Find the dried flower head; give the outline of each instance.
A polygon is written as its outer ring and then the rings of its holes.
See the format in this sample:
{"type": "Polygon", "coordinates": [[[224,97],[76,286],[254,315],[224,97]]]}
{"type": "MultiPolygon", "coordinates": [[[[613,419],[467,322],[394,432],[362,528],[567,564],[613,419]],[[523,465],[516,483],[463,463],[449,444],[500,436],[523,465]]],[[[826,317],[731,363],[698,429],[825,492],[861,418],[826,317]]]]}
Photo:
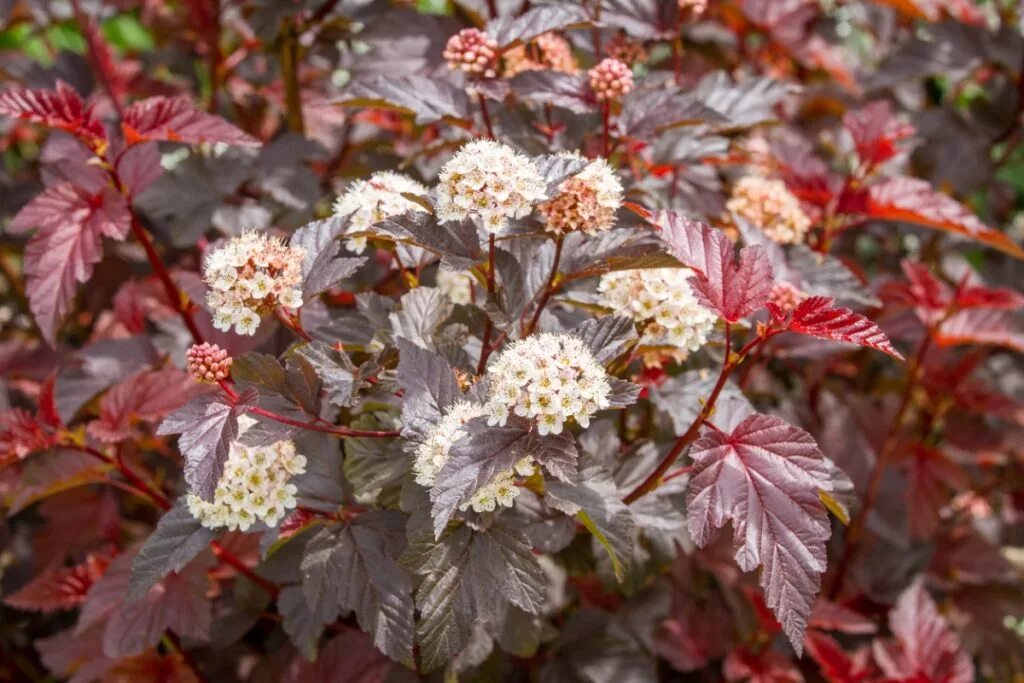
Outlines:
{"type": "Polygon", "coordinates": [[[607,55],[623,63],[630,65],[646,61],[648,54],[646,49],[642,43],[634,40],[624,31],[620,30],[608,43],[605,49],[607,55]]]}
{"type": "Polygon", "coordinates": [[[379,227],[382,221],[410,212],[427,212],[422,205],[403,196],[403,194],[426,196],[428,188],[403,174],[387,171],[380,171],[371,175],[369,179],[354,182],[334,203],[333,210],[336,215],[349,215],[350,219],[347,234],[355,235],[346,241],[346,247],[356,253],[362,253],[365,248],[367,240],[367,233],[375,233],[390,236],[389,232],[379,227]]]}
{"type": "Polygon", "coordinates": [[[789,282],[781,281],[777,281],[772,287],[768,301],[774,304],[784,311],[790,311],[795,309],[807,296],[807,295],[789,282]]]}
{"type": "Polygon", "coordinates": [[[298,308],[303,304],[301,289],[304,249],[287,245],[277,238],[256,232],[248,232],[231,239],[207,255],[204,266],[204,278],[209,287],[207,302],[213,311],[213,320],[215,328],[226,331],[233,326],[237,334],[253,335],[259,325],[261,316],[279,306],[298,308]]]}
{"type": "Polygon", "coordinates": [[[504,77],[510,77],[522,72],[532,70],[552,70],[567,73],[576,73],[578,69],[578,64],[567,40],[557,34],[549,32],[541,35],[528,44],[518,46],[504,52],[503,57],[503,73],[504,77]]]}
{"type": "Polygon", "coordinates": [[[186,351],[186,356],[188,371],[199,382],[216,383],[227,379],[230,375],[230,370],[232,363],[232,359],[225,350],[215,344],[204,342],[200,344],[194,344],[186,351]]]}
{"type": "MultiPolygon", "coordinates": [[[[466,433],[461,427],[471,419],[485,414],[484,405],[461,401],[451,406],[438,423],[427,433],[425,441],[416,448],[413,469],[416,482],[425,487],[433,487],[438,473],[448,459],[451,446],[466,433]]],[[[534,472],[533,458],[528,456],[517,462],[513,468],[500,473],[489,483],[477,491],[460,509],[465,510],[471,508],[477,512],[490,512],[499,507],[511,507],[519,491],[514,482],[516,476],[528,476],[534,472]]]]}
{"type": "Polygon", "coordinates": [[[708,7],[708,0],[678,0],[678,5],[681,13],[687,14],[692,17],[697,17],[704,13],[708,7]]]}
{"type": "MultiPolygon", "coordinates": [[[[553,199],[538,206],[538,210],[544,217],[547,230],[554,233],[564,233],[576,230],[591,234],[612,228],[615,223],[616,212],[622,205],[622,186],[610,165],[602,157],[592,161],[579,173],[563,181],[559,187],[559,194],[553,199]]],[[[571,158],[583,158],[574,152],[560,156],[571,158]]]]}
{"type": "Polygon", "coordinates": [[[472,285],[473,281],[472,277],[465,273],[448,271],[443,269],[439,269],[436,278],[436,283],[438,288],[452,303],[459,304],[469,304],[472,300],[472,285]]]}
{"type": "Polygon", "coordinates": [[[588,75],[590,86],[598,101],[615,100],[632,91],[634,85],[632,72],[627,64],[617,59],[608,57],[589,70],[588,75]]]}
{"type": "Polygon", "coordinates": [[[726,204],[728,210],[759,228],[773,241],[783,244],[793,244],[803,242],[811,222],[801,206],[799,201],[787,188],[783,181],[756,176],[746,176],[738,181],[733,188],[731,197],[726,204]]]}
{"type": "MultiPolygon", "coordinates": [[[[186,503],[192,515],[206,527],[246,531],[257,519],[273,527],[296,505],[297,488],[290,483],[291,476],[305,472],[306,458],[296,453],[294,442],[284,441],[263,447],[247,447],[236,441],[232,445],[212,501],[206,501],[193,494],[187,496],[186,503]]],[[[243,432],[254,423],[248,417],[239,431],[243,432]]]]}
{"type": "Polygon", "coordinates": [[[489,424],[505,424],[510,413],[536,421],[539,434],[560,434],[566,421],[574,420],[584,428],[589,426],[591,416],[599,410],[608,407],[611,388],[606,371],[580,339],[570,334],[545,333],[513,342],[488,367],[489,397],[486,407],[489,424]]]}
{"type": "MultiPolygon", "coordinates": [[[[694,271],[686,268],[658,268],[609,272],[602,276],[598,285],[602,305],[621,315],[631,316],[641,327],[640,346],[671,347],[676,358],[682,360],[690,353],[697,351],[705,344],[717,320],[717,315],[699,303],[688,282],[694,271]]],[[[652,353],[645,359],[652,363],[659,355],[652,353]]]]}
{"type": "Polygon", "coordinates": [[[500,232],[506,227],[508,219],[525,217],[531,212],[533,203],[544,198],[545,184],[535,164],[528,158],[506,145],[489,140],[476,140],[465,145],[444,166],[439,177],[438,198],[435,208],[436,215],[442,221],[460,220],[473,216],[481,218],[487,230],[492,233],[500,232]]]}
{"type": "Polygon", "coordinates": [[[443,56],[451,69],[457,69],[469,74],[491,78],[496,75],[497,55],[497,43],[485,33],[475,28],[467,28],[450,37],[443,52],[443,56]]]}

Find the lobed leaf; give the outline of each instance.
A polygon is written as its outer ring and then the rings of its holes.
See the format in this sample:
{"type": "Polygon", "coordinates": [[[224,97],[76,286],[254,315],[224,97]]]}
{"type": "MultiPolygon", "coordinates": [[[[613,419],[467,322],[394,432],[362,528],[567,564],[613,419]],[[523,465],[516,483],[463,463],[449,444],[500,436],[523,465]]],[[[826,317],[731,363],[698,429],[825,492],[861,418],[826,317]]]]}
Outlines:
{"type": "Polygon", "coordinates": [[[81,97],[74,88],[59,79],[54,90],[16,88],[0,93],[0,114],[14,117],[42,124],[48,127],[68,132],[94,144],[104,142],[107,136],[102,123],[96,116],[92,106],[86,106],[81,97]]]}
{"type": "Polygon", "coordinates": [[[414,113],[416,124],[426,124],[447,119],[468,123],[472,120],[468,97],[463,90],[446,81],[418,75],[390,76],[379,76],[352,84],[347,92],[338,102],[347,106],[376,107],[414,113]]]}
{"type": "Polygon", "coordinates": [[[831,532],[827,514],[819,499],[819,491],[831,491],[832,483],[824,456],[808,433],[775,417],[755,413],[741,422],[731,433],[709,431],[699,438],[689,451],[694,463],[687,494],[687,516],[690,533],[698,547],[709,544],[713,531],[732,521],[736,563],[746,572],[762,567],[760,581],[765,597],[797,652],[801,653],[804,632],[826,565],[825,543],[831,532]]]}
{"type": "Polygon", "coordinates": [[[135,102],[126,109],[121,125],[125,138],[129,145],[149,140],[182,142],[190,144],[217,143],[245,146],[260,146],[260,141],[218,116],[201,111],[185,96],[173,97],[156,96],[135,102]]]}
{"type": "Polygon", "coordinates": [[[172,572],[180,572],[201,552],[208,547],[218,534],[215,530],[205,527],[191,513],[183,499],[161,517],[156,527],[139,550],[132,561],[131,574],[126,600],[133,601],[145,596],[155,584],[172,572]]]}
{"type": "Polygon", "coordinates": [[[836,306],[832,297],[815,296],[807,298],[799,304],[785,324],[788,331],[828,340],[850,343],[880,351],[903,361],[903,357],[892,345],[888,338],[878,325],[864,316],[845,308],[836,306]]]}

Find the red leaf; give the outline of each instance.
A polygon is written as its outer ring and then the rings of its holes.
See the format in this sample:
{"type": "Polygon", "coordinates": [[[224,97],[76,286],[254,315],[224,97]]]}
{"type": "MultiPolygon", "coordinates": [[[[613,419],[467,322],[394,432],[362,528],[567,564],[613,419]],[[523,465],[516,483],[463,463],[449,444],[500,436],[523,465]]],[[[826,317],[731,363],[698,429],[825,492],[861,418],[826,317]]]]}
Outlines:
{"type": "Polygon", "coordinates": [[[958,312],[950,317],[941,324],[935,339],[941,346],[950,346],[966,344],[979,344],[1000,346],[1024,353],[1024,320],[1018,312],[992,308],[973,308],[958,312]]]}
{"type": "Polygon", "coordinates": [[[69,132],[91,143],[106,140],[106,134],[101,122],[96,118],[92,106],[87,107],[77,92],[70,85],[58,80],[55,91],[39,89],[13,89],[0,93],[0,113],[30,121],[69,132]]]}
{"type": "Polygon", "coordinates": [[[124,197],[111,188],[104,188],[94,194],[68,183],[62,183],[48,188],[28,203],[14,218],[8,229],[13,233],[24,232],[34,227],[39,229],[25,247],[25,269],[30,307],[45,339],[53,346],[60,321],[69,309],[78,283],[84,283],[91,277],[94,265],[102,258],[102,236],[122,240],[130,228],[131,215],[124,197]]]}
{"type": "Polygon", "coordinates": [[[877,627],[870,619],[851,609],[825,599],[821,598],[815,604],[809,619],[809,626],[820,630],[835,631],[848,634],[871,634],[877,632],[877,627]]]}
{"type": "Polygon", "coordinates": [[[685,266],[694,270],[696,274],[691,280],[695,292],[703,305],[713,310],[730,323],[736,322],[762,307],[769,298],[774,277],[769,257],[761,246],[747,247],[740,250],[738,264],[736,260],[734,245],[722,232],[673,212],[659,211],[652,216],[651,221],[660,231],[660,236],[668,245],[670,253],[685,266]]]}
{"type": "Polygon", "coordinates": [[[55,442],[53,437],[33,415],[19,408],[14,408],[0,411],[0,468],[24,458],[31,453],[50,448],[55,442]]]}
{"type": "Polygon", "coordinates": [[[832,483],[824,456],[808,433],[775,417],[755,413],[739,424],[731,434],[711,430],[696,441],[690,451],[694,464],[687,495],[687,515],[690,532],[698,547],[709,543],[713,531],[732,521],[736,563],[746,572],[762,566],[760,582],[767,600],[797,652],[801,651],[804,632],[826,563],[825,543],[831,531],[827,514],[819,499],[819,491],[831,491],[832,483]]]}
{"type": "Polygon", "coordinates": [[[188,97],[174,97],[156,96],[134,103],[126,111],[121,125],[126,139],[129,145],[148,140],[167,140],[193,144],[221,142],[234,145],[259,146],[259,141],[220,117],[197,110],[188,97]]]}
{"type": "Polygon", "coordinates": [[[803,683],[803,677],[793,661],[777,651],[767,648],[763,648],[757,651],[745,648],[738,648],[727,656],[723,663],[723,673],[726,681],[745,681],[751,683],[803,683]]]}
{"type": "Polygon", "coordinates": [[[935,603],[924,588],[922,582],[918,580],[902,594],[889,616],[889,623],[896,641],[875,641],[874,646],[874,657],[887,677],[904,681],[910,680],[932,683],[973,683],[974,672],[971,660],[964,651],[957,635],[938,613],[935,603]]]}
{"type": "Polygon", "coordinates": [[[808,632],[805,641],[809,655],[819,666],[822,676],[830,683],[860,683],[874,679],[874,668],[871,664],[869,653],[866,648],[849,655],[832,637],[813,630],[808,632]]]}
{"type": "Polygon", "coordinates": [[[859,110],[845,113],[843,124],[852,137],[858,156],[862,163],[871,168],[883,163],[902,151],[898,143],[916,133],[914,127],[897,119],[893,114],[888,102],[883,100],[871,103],[859,110]]]}
{"type": "Polygon", "coordinates": [[[828,340],[851,343],[880,351],[901,360],[903,356],[893,347],[888,338],[874,322],[864,316],[844,307],[835,306],[832,297],[817,296],[806,299],[799,304],[786,324],[788,331],[828,340]]]}
{"type": "Polygon", "coordinates": [[[966,488],[970,482],[968,475],[961,467],[947,458],[941,451],[918,444],[914,447],[908,466],[909,519],[911,535],[917,539],[931,538],[939,528],[939,515],[942,508],[948,504],[954,493],[966,488]]]}
{"type": "Polygon", "coordinates": [[[912,223],[969,237],[1020,259],[1024,259],[1024,250],[1006,235],[983,224],[971,210],[954,199],[937,191],[927,181],[906,177],[897,177],[868,188],[867,212],[871,217],[912,223]]]}
{"type": "Polygon", "coordinates": [[[3,602],[7,605],[21,610],[47,612],[71,609],[84,603],[88,591],[94,582],[102,576],[110,560],[106,555],[90,554],[82,564],[72,567],[59,567],[43,573],[17,591],[5,597],[3,602]]]}
{"type": "Polygon", "coordinates": [[[193,381],[187,373],[177,369],[165,369],[154,371],[144,371],[128,378],[114,387],[104,395],[100,403],[100,418],[89,423],[88,430],[93,437],[106,442],[116,442],[132,436],[132,425],[138,421],[154,421],[185,404],[200,385],[193,381]]]}

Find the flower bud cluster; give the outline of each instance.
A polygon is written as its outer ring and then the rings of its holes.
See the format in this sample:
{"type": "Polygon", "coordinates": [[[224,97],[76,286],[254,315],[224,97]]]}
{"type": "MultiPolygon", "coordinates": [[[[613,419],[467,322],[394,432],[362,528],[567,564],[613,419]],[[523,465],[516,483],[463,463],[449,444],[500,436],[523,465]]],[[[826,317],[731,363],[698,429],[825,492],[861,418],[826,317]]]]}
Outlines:
{"type": "Polygon", "coordinates": [[[496,75],[497,55],[497,43],[485,33],[475,28],[467,28],[450,37],[443,52],[443,56],[451,69],[460,70],[469,74],[491,78],[496,75]]]}
{"type": "Polygon", "coordinates": [[[803,242],[812,222],[803,210],[798,199],[789,191],[783,181],[756,176],[746,176],[738,181],[733,188],[731,197],[726,204],[728,210],[759,228],[773,241],[782,244],[794,244],[803,242]]]}
{"type": "Polygon", "coordinates": [[[634,85],[633,76],[630,68],[626,63],[613,58],[606,58],[588,71],[589,84],[598,101],[615,100],[632,91],[634,85]]]}
{"type": "Polygon", "coordinates": [[[403,174],[387,171],[380,171],[371,175],[369,179],[356,181],[334,203],[333,210],[336,215],[349,215],[350,219],[347,234],[354,235],[346,240],[346,247],[355,253],[363,253],[367,242],[367,233],[378,232],[386,235],[390,233],[379,228],[379,224],[386,219],[396,217],[409,212],[426,212],[425,208],[418,203],[407,198],[403,194],[426,196],[428,189],[423,185],[403,174]]]}
{"type": "Polygon", "coordinates": [[[200,344],[194,344],[186,351],[186,356],[188,371],[199,382],[216,383],[227,379],[230,375],[230,370],[232,363],[232,359],[225,350],[215,344],[204,342],[200,344]]]}
{"type": "Polygon", "coordinates": [[[769,297],[769,301],[777,306],[784,311],[793,311],[807,296],[806,294],[788,282],[778,281],[772,287],[769,297]]]}
{"type": "Polygon", "coordinates": [[[291,476],[305,472],[306,458],[296,453],[293,441],[282,441],[266,447],[247,447],[237,442],[233,443],[222,475],[215,490],[213,501],[206,501],[193,494],[187,496],[186,503],[192,515],[206,527],[245,531],[259,519],[273,528],[287,512],[295,507],[297,488],[290,483],[291,476]]]}
{"type": "Polygon", "coordinates": [[[621,315],[630,315],[641,327],[640,346],[667,346],[677,349],[681,358],[700,349],[707,341],[717,319],[717,315],[699,303],[688,282],[694,271],[686,268],[658,268],[608,272],[602,276],[598,285],[602,305],[621,315]]]}
{"type": "MultiPolygon", "coordinates": [[[[612,228],[615,224],[616,212],[621,206],[623,190],[620,182],[613,170],[602,157],[592,161],[579,173],[562,182],[555,198],[538,206],[538,210],[544,217],[547,231],[555,233],[564,233],[576,230],[591,234],[612,228]]],[[[577,152],[559,155],[570,158],[581,158],[577,152]]]]}
{"type": "Polygon", "coordinates": [[[462,220],[471,216],[479,216],[490,233],[502,232],[510,218],[522,218],[530,213],[535,202],[544,198],[545,183],[533,161],[506,145],[490,140],[476,140],[465,145],[445,164],[439,176],[438,199],[435,208],[436,215],[442,221],[462,220]]]}
{"type": "MultiPolygon", "coordinates": [[[[441,419],[428,433],[424,442],[417,447],[413,467],[416,482],[425,487],[433,486],[440,470],[448,459],[451,447],[465,434],[463,425],[470,420],[485,414],[484,405],[461,401],[451,406],[441,419]]],[[[490,512],[499,507],[511,507],[519,491],[514,482],[516,476],[528,476],[534,472],[533,458],[528,456],[517,462],[515,466],[499,474],[489,483],[476,492],[470,500],[461,506],[462,510],[472,509],[477,512],[490,512]]]]}
{"type": "Polygon", "coordinates": [[[696,17],[704,13],[708,7],[708,0],[678,0],[678,5],[681,12],[687,13],[691,16],[696,17]]]}
{"type": "Polygon", "coordinates": [[[532,70],[552,70],[567,73],[576,73],[578,69],[578,64],[573,54],[570,44],[562,37],[557,34],[549,32],[539,36],[528,45],[521,45],[506,51],[503,55],[503,73],[504,77],[510,77],[522,72],[532,70]]]}
{"type": "Polygon", "coordinates": [[[619,61],[628,65],[632,65],[646,61],[648,56],[647,50],[641,42],[633,40],[625,31],[619,31],[608,43],[605,49],[607,55],[619,61]]]}
{"type": "Polygon", "coordinates": [[[204,266],[204,279],[210,288],[207,294],[207,302],[212,309],[214,326],[220,330],[227,330],[234,326],[236,334],[253,335],[259,325],[261,315],[270,312],[277,306],[297,308],[303,304],[301,288],[304,248],[288,246],[277,238],[256,232],[248,232],[230,240],[207,255],[204,266]]]}
{"type": "Polygon", "coordinates": [[[489,397],[486,407],[489,425],[505,424],[510,413],[536,421],[539,435],[560,434],[565,423],[573,420],[586,429],[593,414],[609,405],[610,384],[605,370],[582,341],[573,335],[544,333],[511,343],[488,367],[489,397]]]}

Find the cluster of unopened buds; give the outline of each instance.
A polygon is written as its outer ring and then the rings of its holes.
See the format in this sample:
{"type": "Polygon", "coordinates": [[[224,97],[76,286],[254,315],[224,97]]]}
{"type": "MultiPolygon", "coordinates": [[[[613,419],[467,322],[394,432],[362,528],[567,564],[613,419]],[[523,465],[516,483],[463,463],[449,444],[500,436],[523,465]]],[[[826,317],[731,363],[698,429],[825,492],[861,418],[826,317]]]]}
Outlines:
{"type": "Polygon", "coordinates": [[[544,333],[513,342],[488,366],[486,376],[489,382],[489,393],[486,411],[489,425],[505,425],[510,413],[536,421],[538,435],[560,434],[567,422],[574,421],[583,428],[588,427],[592,416],[598,411],[608,407],[611,388],[606,371],[582,341],[575,335],[544,333]]]}
{"type": "Polygon", "coordinates": [[[463,146],[442,168],[437,189],[438,200],[435,206],[435,212],[440,221],[462,220],[477,215],[488,231],[495,234],[504,230],[509,219],[522,218],[530,214],[535,203],[545,197],[545,183],[533,161],[506,145],[489,140],[476,140],[463,146]]]}
{"type": "MultiPolygon", "coordinates": [[[[573,231],[581,231],[592,234],[612,228],[615,223],[617,210],[621,207],[623,188],[614,171],[602,157],[589,162],[582,171],[562,182],[555,198],[538,206],[538,210],[544,218],[547,231],[558,234],[573,231]]],[[[559,156],[581,159],[579,153],[568,153],[559,156]]]]}
{"type": "MultiPolygon", "coordinates": [[[[433,486],[439,472],[449,457],[451,448],[466,433],[462,426],[470,420],[485,415],[485,407],[477,403],[461,401],[451,406],[418,446],[414,455],[413,472],[417,483],[428,488],[433,486]]],[[[461,506],[462,511],[472,508],[475,512],[492,512],[498,507],[511,507],[520,490],[515,483],[516,476],[526,477],[534,473],[533,457],[525,456],[511,468],[500,473],[473,495],[471,499],[461,506]]]]}
{"type": "Polygon", "coordinates": [[[490,78],[495,77],[498,58],[497,43],[484,32],[475,28],[468,28],[460,31],[448,39],[443,55],[450,68],[460,70],[468,74],[490,78]]]}
{"type": "Polygon", "coordinates": [[[695,17],[704,13],[708,7],[708,0],[678,0],[678,4],[680,11],[695,17]]]}
{"type": "MultiPolygon", "coordinates": [[[[229,455],[211,501],[207,501],[194,494],[186,496],[186,503],[192,515],[206,527],[245,531],[259,520],[273,528],[296,503],[297,488],[289,482],[293,476],[305,472],[306,458],[297,453],[293,441],[282,441],[263,447],[247,447],[236,441],[231,446],[229,455]]],[[[242,432],[253,423],[249,418],[248,423],[242,425],[242,432]]]]}
{"type": "Polygon", "coordinates": [[[604,59],[588,71],[588,81],[597,101],[609,101],[618,99],[632,91],[634,85],[633,76],[629,65],[617,59],[608,57],[604,59]]]}
{"type": "MultiPolygon", "coordinates": [[[[687,355],[698,350],[705,344],[717,321],[717,315],[699,303],[688,281],[694,272],[686,268],[659,268],[615,271],[602,275],[598,285],[602,305],[617,314],[631,316],[640,328],[640,347],[671,347],[673,355],[682,360],[687,355]]],[[[653,363],[659,354],[653,353],[644,359],[653,363]]]]}
{"type": "Polygon", "coordinates": [[[620,62],[631,65],[646,61],[648,55],[643,43],[633,40],[625,31],[621,31],[612,37],[605,48],[606,54],[620,62]]]}
{"type": "Polygon", "coordinates": [[[247,232],[228,241],[208,254],[204,266],[204,279],[209,286],[207,302],[213,312],[213,323],[216,328],[225,331],[233,327],[237,334],[254,335],[263,314],[268,313],[278,306],[295,309],[303,304],[301,288],[304,249],[287,245],[277,238],[256,232],[247,232]]]}
{"type": "Polygon", "coordinates": [[[802,208],[799,201],[788,189],[783,181],[757,176],[747,176],[740,179],[734,186],[726,207],[731,212],[762,230],[770,240],[782,244],[794,244],[803,242],[812,222],[802,208]]]}
{"type": "Polygon", "coordinates": [[[189,373],[198,381],[209,383],[216,383],[226,380],[230,375],[230,370],[232,363],[232,359],[225,350],[215,344],[204,342],[200,344],[194,344],[186,351],[186,360],[189,373]]]}
{"type": "Polygon", "coordinates": [[[549,32],[539,36],[528,44],[515,47],[503,53],[503,76],[510,77],[525,71],[534,70],[550,70],[568,73],[576,73],[578,69],[578,64],[573,54],[571,46],[566,39],[554,33],[549,32]]]}
{"type": "Polygon", "coordinates": [[[403,174],[387,171],[380,171],[371,175],[369,179],[356,181],[334,203],[333,210],[336,215],[349,217],[349,223],[345,234],[353,235],[346,240],[346,247],[356,253],[362,253],[366,245],[368,234],[375,233],[391,236],[388,231],[379,227],[383,221],[411,212],[427,212],[424,207],[402,195],[426,196],[428,190],[424,185],[403,174]]]}

